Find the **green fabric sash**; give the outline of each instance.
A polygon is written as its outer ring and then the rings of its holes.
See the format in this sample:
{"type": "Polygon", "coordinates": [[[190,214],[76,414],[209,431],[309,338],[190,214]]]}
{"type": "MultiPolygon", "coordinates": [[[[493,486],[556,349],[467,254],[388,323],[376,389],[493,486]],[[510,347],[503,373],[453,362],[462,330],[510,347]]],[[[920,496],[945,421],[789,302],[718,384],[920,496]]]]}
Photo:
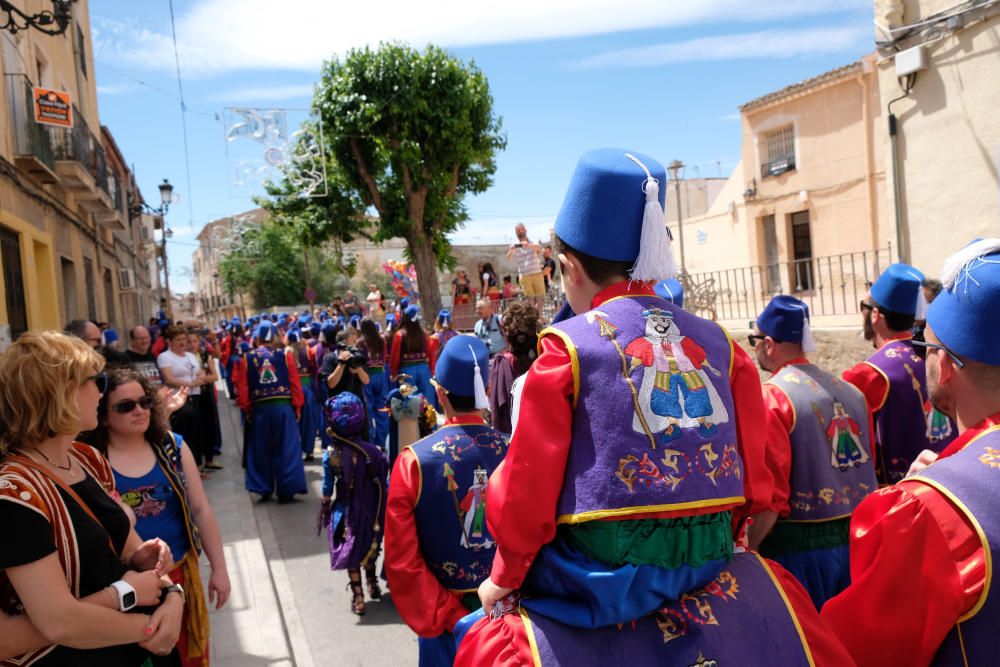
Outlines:
{"type": "Polygon", "coordinates": [[[771,533],[760,545],[760,554],[768,558],[773,558],[792,553],[843,546],[849,544],[850,524],[850,517],[828,521],[816,522],[794,522],[780,521],[776,523],[771,533]]]}

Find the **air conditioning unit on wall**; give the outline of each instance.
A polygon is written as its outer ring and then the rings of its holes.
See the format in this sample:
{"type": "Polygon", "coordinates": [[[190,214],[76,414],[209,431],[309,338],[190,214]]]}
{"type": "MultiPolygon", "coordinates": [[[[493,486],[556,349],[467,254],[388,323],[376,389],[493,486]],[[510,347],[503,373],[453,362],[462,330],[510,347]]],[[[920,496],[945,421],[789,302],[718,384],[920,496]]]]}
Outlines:
{"type": "Polygon", "coordinates": [[[118,270],[119,282],[120,291],[132,291],[136,289],[135,272],[131,269],[121,268],[118,270]]]}

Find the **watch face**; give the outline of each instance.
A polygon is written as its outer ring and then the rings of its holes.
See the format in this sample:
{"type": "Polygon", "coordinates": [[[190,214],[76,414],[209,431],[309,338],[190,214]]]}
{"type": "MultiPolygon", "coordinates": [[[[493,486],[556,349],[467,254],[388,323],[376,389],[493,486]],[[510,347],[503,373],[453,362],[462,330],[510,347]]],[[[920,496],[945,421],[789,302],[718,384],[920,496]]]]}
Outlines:
{"type": "Polygon", "coordinates": [[[122,606],[124,609],[128,609],[132,607],[136,604],[136,593],[133,591],[128,591],[122,598],[122,606]]]}

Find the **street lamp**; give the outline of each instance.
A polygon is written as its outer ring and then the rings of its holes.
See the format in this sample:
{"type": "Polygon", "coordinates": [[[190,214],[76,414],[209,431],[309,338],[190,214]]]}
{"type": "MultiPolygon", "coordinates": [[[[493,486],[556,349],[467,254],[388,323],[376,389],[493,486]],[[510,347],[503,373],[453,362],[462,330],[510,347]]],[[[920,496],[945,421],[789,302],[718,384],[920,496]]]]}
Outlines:
{"type": "Polygon", "coordinates": [[[6,30],[13,34],[33,27],[43,33],[51,36],[62,35],[66,30],[71,20],[71,7],[75,0],[52,0],[53,10],[45,10],[35,14],[27,14],[6,0],[0,0],[0,30],[6,30]]]}
{"type": "Polygon", "coordinates": [[[686,272],[684,239],[682,227],[682,214],[680,184],[680,172],[685,166],[681,161],[674,159],[667,167],[671,179],[674,182],[677,213],[678,235],[680,243],[680,261],[682,274],[686,272]]]}
{"type": "Polygon", "coordinates": [[[172,301],[170,297],[169,280],[166,243],[168,238],[172,237],[172,231],[166,227],[165,216],[170,206],[174,201],[173,186],[166,178],[158,187],[161,198],[161,205],[157,208],[152,207],[141,200],[132,202],[129,208],[130,218],[137,217],[144,212],[154,215],[158,215],[161,219],[161,230],[160,253],[162,258],[163,276],[163,292],[160,297],[161,309],[166,310],[170,319],[172,319],[172,301]]]}

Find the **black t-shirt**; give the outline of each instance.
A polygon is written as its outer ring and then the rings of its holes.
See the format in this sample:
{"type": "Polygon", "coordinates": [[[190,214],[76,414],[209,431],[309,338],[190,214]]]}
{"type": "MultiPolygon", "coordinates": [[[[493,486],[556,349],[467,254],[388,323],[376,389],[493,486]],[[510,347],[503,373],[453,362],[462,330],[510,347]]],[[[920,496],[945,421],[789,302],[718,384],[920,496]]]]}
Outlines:
{"type": "Polygon", "coordinates": [[[546,287],[547,289],[550,284],[550,279],[554,280],[556,273],[557,266],[554,260],[551,257],[543,259],[543,274],[546,287]],[[549,267],[550,271],[548,275],[544,275],[544,269],[549,267]]]}
{"type": "Polygon", "coordinates": [[[154,387],[158,387],[162,385],[162,378],[154,355],[150,352],[143,354],[137,353],[128,348],[124,353],[129,363],[137,372],[145,377],[152,383],[154,387]]]}
{"type": "MultiPolygon", "coordinates": [[[[324,356],[322,365],[319,374],[319,380],[323,387],[327,389],[327,397],[333,397],[345,391],[355,394],[366,407],[364,391],[364,385],[358,376],[345,367],[338,383],[332,388],[327,388],[327,379],[336,370],[339,360],[339,351],[335,349],[324,356]]],[[[367,421],[362,435],[367,441],[367,421]]]]}
{"type": "MultiPolygon", "coordinates": [[[[129,519],[116,502],[110,498],[97,481],[89,477],[71,486],[103,525],[99,527],[82,508],[63,490],[58,489],[69,512],[74,528],[80,556],[80,598],[86,597],[103,589],[124,575],[126,568],[117,555],[123,549],[130,531],[129,519]],[[108,543],[109,534],[117,553],[111,553],[108,543]]],[[[0,523],[6,534],[18,538],[0,540],[0,569],[33,563],[57,551],[51,525],[46,518],[33,509],[14,502],[0,502],[0,523]]],[[[139,666],[149,654],[135,644],[83,650],[60,646],[34,664],[41,667],[107,665],[139,666]]]]}

